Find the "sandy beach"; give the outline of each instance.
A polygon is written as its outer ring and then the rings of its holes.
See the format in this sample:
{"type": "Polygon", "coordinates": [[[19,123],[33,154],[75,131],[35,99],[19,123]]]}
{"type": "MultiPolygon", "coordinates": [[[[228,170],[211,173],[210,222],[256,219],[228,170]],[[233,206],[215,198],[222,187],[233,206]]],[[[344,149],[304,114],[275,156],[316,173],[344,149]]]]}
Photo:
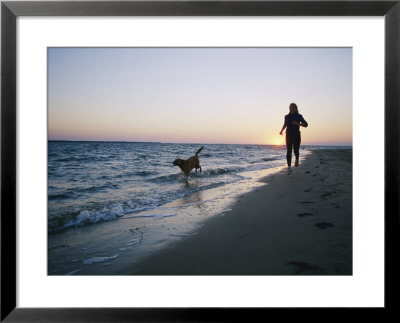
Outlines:
{"type": "Polygon", "coordinates": [[[229,211],[208,220],[196,233],[180,241],[175,242],[126,269],[123,274],[130,275],[352,275],[352,149],[322,149],[313,151],[305,159],[301,159],[300,166],[286,169],[263,179],[264,185],[252,192],[241,196],[229,211]]]}

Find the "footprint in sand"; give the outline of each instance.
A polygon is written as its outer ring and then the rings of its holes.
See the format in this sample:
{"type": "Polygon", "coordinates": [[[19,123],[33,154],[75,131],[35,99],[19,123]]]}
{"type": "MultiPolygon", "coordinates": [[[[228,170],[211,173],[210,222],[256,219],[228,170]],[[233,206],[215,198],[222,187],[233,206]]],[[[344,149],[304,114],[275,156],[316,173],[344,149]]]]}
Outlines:
{"type": "Polygon", "coordinates": [[[316,214],[307,212],[305,213],[296,214],[300,217],[313,216],[316,214]]]}
{"type": "Polygon", "coordinates": [[[330,223],[326,222],[319,222],[321,223],[317,223],[314,225],[320,229],[324,229],[332,227],[334,227],[334,225],[330,223]]]}
{"type": "Polygon", "coordinates": [[[286,264],[288,265],[292,265],[296,266],[297,270],[293,273],[295,274],[302,273],[304,272],[307,273],[319,273],[324,271],[325,270],[317,265],[309,264],[305,262],[301,261],[291,261],[286,264]]]}
{"type": "Polygon", "coordinates": [[[332,191],[334,192],[326,192],[321,195],[320,198],[324,198],[336,193],[338,192],[336,191],[332,191]]]}
{"type": "Polygon", "coordinates": [[[51,247],[47,250],[53,250],[55,249],[66,248],[70,246],[66,244],[61,244],[63,245],[59,245],[52,247],[51,247]]]}

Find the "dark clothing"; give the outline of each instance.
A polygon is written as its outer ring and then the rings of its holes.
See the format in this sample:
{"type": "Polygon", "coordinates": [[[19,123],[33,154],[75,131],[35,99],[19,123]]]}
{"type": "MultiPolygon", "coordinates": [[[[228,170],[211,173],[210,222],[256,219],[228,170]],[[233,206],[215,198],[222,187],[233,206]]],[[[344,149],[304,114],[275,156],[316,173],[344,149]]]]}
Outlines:
{"type": "Polygon", "coordinates": [[[293,121],[302,122],[303,122],[305,126],[308,126],[308,124],[304,119],[302,115],[298,113],[293,113],[295,114],[289,114],[285,116],[285,124],[287,127],[286,133],[289,134],[300,134],[300,129],[299,131],[300,126],[291,124],[293,121]]]}
{"type": "Polygon", "coordinates": [[[299,149],[301,141],[301,137],[300,132],[297,134],[286,134],[286,139],[287,153],[286,157],[288,166],[291,166],[292,154],[292,147],[296,158],[297,159],[299,159],[299,149]]]}
{"type": "Polygon", "coordinates": [[[286,134],[286,139],[287,153],[286,157],[288,166],[291,166],[292,154],[292,149],[293,149],[296,159],[299,159],[299,149],[301,141],[300,126],[291,124],[293,121],[302,122],[307,128],[308,124],[304,119],[302,115],[298,113],[290,114],[285,116],[286,134]]]}

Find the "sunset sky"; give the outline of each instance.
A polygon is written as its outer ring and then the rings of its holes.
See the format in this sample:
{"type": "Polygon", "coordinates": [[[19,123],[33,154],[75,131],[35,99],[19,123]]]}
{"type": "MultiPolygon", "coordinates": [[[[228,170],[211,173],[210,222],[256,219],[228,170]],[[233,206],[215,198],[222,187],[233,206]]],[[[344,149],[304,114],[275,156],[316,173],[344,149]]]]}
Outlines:
{"type": "Polygon", "coordinates": [[[337,145],[352,145],[352,48],[48,48],[48,140],[91,140],[146,141],[188,143],[284,144],[284,136],[278,135],[291,102],[297,103],[301,114],[309,124],[309,128],[302,128],[302,144],[337,145]]]}

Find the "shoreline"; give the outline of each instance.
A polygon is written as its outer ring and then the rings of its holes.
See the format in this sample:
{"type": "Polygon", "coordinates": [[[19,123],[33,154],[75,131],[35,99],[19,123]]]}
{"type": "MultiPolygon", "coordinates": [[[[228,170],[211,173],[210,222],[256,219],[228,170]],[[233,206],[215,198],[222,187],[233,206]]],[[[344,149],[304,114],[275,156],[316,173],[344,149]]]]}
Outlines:
{"type": "MultiPolygon", "coordinates": [[[[155,208],[144,209],[139,212],[127,214],[120,218],[113,220],[96,223],[95,225],[74,226],[62,231],[54,231],[48,234],[48,269],[49,275],[121,275],[129,265],[140,263],[142,259],[150,256],[165,248],[170,244],[187,238],[199,229],[205,222],[214,217],[228,212],[239,196],[243,195],[264,185],[259,179],[283,170],[282,160],[271,162],[276,165],[269,168],[248,170],[240,174],[240,180],[214,187],[209,187],[204,190],[194,191],[155,208]]],[[[177,184],[183,186],[186,192],[190,185],[197,188],[201,183],[202,178],[192,177],[188,182],[182,180],[177,184]]]]}
{"type": "Polygon", "coordinates": [[[299,167],[293,167],[268,176],[260,180],[266,184],[249,193],[240,196],[230,210],[208,220],[194,234],[173,243],[134,264],[123,269],[121,275],[352,275],[352,149],[320,149],[311,151],[305,159],[301,158],[299,167]]]}

